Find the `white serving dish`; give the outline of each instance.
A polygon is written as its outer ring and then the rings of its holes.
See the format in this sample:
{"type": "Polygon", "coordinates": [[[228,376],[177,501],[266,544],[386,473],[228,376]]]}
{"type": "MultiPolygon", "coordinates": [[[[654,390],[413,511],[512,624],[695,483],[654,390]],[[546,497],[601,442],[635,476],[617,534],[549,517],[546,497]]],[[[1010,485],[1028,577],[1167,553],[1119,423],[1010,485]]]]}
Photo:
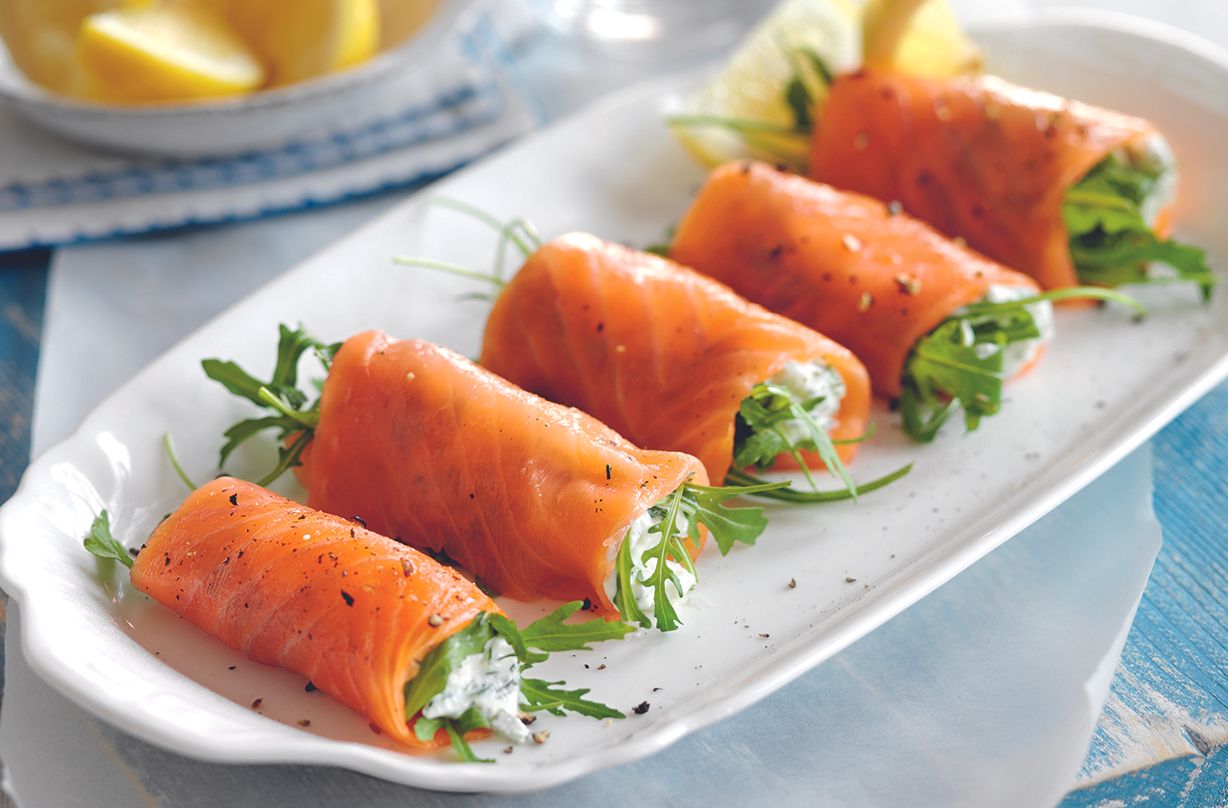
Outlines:
{"type": "MultiPolygon", "coordinates": [[[[206,356],[232,357],[260,372],[270,367],[275,323],[301,321],[327,339],[372,327],[433,339],[472,355],[478,346],[485,308],[453,299],[473,287],[454,278],[390,266],[390,255],[405,252],[480,266],[489,264],[492,234],[417,197],[318,255],[226,313],[162,357],[94,411],[73,437],[34,462],[15,498],[0,511],[0,583],[22,605],[24,650],[33,668],[62,693],[129,732],[184,754],[230,763],[327,763],[434,789],[520,791],[545,787],[644,756],[754,702],[889,619],[1074,493],[1228,374],[1228,292],[1203,307],[1189,289],[1148,290],[1152,319],[1136,325],[1120,312],[1061,312],[1058,340],[1037,370],[1011,388],[1009,404],[971,436],[949,431],[930,447],[908,444],[881,405],[879,439],[859,457],[854,471],[864,479],[915,459],[911,477],[862,501],[813,509],[774,508],[772,525],[756,547],[701,559],[701,590],[683,616],[686,628],[551,661],[545,671],[623,709],[650,699],[649,714],[607,724],[576,717],[543,719],[552,741],[481,767],[407,755],[368,730],[366,720],[303,688],[301,678],[248,662],[124,585],[101,581],[79,538],[98,509],[108,507],[122,537],[135,544],[183,495],[160,453],[159,436],[171,430],[193,475],[206,477],[223,427],[249,411],[201,376],[197,361],[206,356]],[[248,707],[257,696],[265,701],[260,715],[248,707]]],[[[1228,257],[1222,211],[1228,208],[1228,166],[1217,139],[1228,124],[1228,57],[1194,38],[1103,14],[1043,14],[976,31],[995,69],[1011,78],[1153,118],[1169,136],[1186,166],[1178,235],[1206,247],[1220,268],[1228,257]]],[[[654,242],[683,209],[702,176],[660,126],[659,105],[682,85],[675,78],[624,93],[449,179],[429,191],[473,202],[501,216],[530,215],[547,235],[582,228],[639,244],[654,242]]],[[[507,603],[522,618],[546,608],[507,603]]]]}
{"type": "Polygon", "coordinates": [[[14,65],[0,40],[0,98],[25,119],[61,137],[90,146],[126,154],[166,157],[195,157],[227,155],[275,147],[312,136],[349,131],[402,110],[405,98],[425,81],[450,79],[433,71],[433,57],[455,32],[457,26],[473,4],[473,0],[438,0],[438,8],[425,25],[405,42],[352,69],[284,87],[235,98],[192,103],[126,107],[92,103],[53,95],[32,82],[14,65]]]}

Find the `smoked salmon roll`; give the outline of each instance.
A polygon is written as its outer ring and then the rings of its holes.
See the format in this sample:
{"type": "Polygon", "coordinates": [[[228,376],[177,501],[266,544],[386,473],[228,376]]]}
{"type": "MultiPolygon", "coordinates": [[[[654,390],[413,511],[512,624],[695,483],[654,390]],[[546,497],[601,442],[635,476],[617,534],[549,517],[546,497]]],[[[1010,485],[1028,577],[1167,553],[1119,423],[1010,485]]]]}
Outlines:
{"type": "Polygon", "coordinates": [[[486,324],[480,364],[530,391],[590,413],[639,445],[685,452],[702,460],[710,480],[724,481],[731,468],[768,467],[783,453],[812,463],[826,462],[841,473],[867,428],[871,395],[867,370],[849,350],[829,338],[743,299],[721,283],[658,256],[575,232],[539,246],[499,294],[486,324]],[[754,415],[761,409],[782,415],[765,419],[754,415]]]}
{"type": "Polygon", "coordinates": [[[906,211],[1002,263],[1030,275],[1049,290],[1087,283],[1110,286],[1177,277],[1202,284],[1205,292],[1214,281],[1203,251],[1168,239],[1177,187],[1177,163],[1166,138],[1148,121],[1021,87],[991,76],[927,78],[867,69],[835,78],[817,112],[807,171],[815,180],[901,204],[906,211]],[[1152,261],[1167,265],[1168,270],[1148,271],[1152,261]]]}
{"type": "MultiPolygon", "coordinates": [[[[598,613],[672,631],[679,623],[675,607],[696,585],[694,561],[710,527],[731,513],[757,536],[764,524],[761,509],[726,509],[721,503],[740,492],[711,488],[701,461],[683,453],[640,449],[589,414],[535,396],[452,351],[421,340],[396,340],[373,330],[350,338],[334,350],[318,403],[301,410],[307,396],[247,396],[282,413],[283,422],[249,419],[256,429],[279,426],[295,456],[288,462],[309,492],[308,505],[328,512],[361,517],[372,529],[433,553],[447,555],[495,590],[517,599],[587,600],[598,613]]],[[[264,386],[231,364],[206,359],[205,372],[235,392],[264,386]]],[[[305,349],[301,333],[283,328],[279,357],[298,357],[305,349]]]]}
{"type": "Polygon", "coordinates": [[[875,199],[836,189],[762,163],[742,161],[715,168],[678,226],[670,254],[674,259],[709,275],[761,305],[822,332],[850,348],[865,365],[876,393],[900,401],[906,432],[920,440],[932,439],[943,422],[961,405],[969,429],[1000,408],[1001,383],[1034,362],[1054,331],[1052,307],[1032,278],[1002,266],[946,238],[927,225],[875,199]]]}
{"type": "Polygon", "coordinates": [[[92,553],[128,564],[133,586],[256,662],[291,670],[368,719],[385,734],[415,750],[432,749],[451,740],[463,757],[474,759],[464,735],[494,729],[515,743],[531,736],[518,714],[562,695],[573,710],[595,716],[622,717],[616,710],[560,691],[538,694],[544,682],[522,678],[522,670],[544,655],[526,650],[537,646],[540,629],[550,627],[554,649],[584,647],[591,640],[623,637],[631,626],[609,623],[569,625],[561,622],[580,606],[575,603],[521,632],[474,583],[426,555],[365,528],[361,523],[304,507],[251,483],[223,476],[197,489],[155,529],[134,559],[111,535],[106,511],[96,520],[84,544],[92,553]]]}

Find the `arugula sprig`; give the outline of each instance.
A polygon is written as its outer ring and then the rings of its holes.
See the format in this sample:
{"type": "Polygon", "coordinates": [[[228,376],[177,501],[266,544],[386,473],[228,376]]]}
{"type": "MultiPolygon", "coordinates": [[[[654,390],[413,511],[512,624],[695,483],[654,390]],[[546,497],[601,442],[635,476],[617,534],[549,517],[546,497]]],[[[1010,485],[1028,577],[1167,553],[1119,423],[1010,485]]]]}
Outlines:
{"type": "Polygon", "coordinates": [[[99,558],[118,561],[130,569],[134,566],[134,560],[126,548],[113,537],[108,513],[104,508],[93,521],[89,530],[85,536],[83,542],[85,549],[99,558]]]}
{"type": "Polygon", "coordinates": [[[640,582],[651,587],[654,594],[654,615],[657,628],[666,632],[675,630],[681,625],[674,605],[667,592],[667,584],[671,584],[679,595],[684,594],[684,588],[674,568],[666,562],[672,560],[692,575],[696,575],[688,546],[695,546],[688,535],[680,529],[679,518],[685,486],[680,486],[666,501],[664,517],[647,531],[650,535],[655,533],[660,537],[657,543],[645,552],[644,558],[656,560],[655,566],[640,582]]]}
{"type": "Polygon", "coordinates": [[[1199,283],[1204,300],[1208,299],[1216,279],[1206,261],[1205,251],[1170,239],[1159,239],[1143,217],[1142,206],[1160,182],[1164,167],[1132,164],[1112,154],[1098,164],[1066,193],[1063,204],[1063,219],[1068,231],[1071,254],[1081,281],[1108,286],[1185,281],[1199,283]],[[1153,261],[1161,262],[1176,271],[1176,278],[1147,272],[1147,264],[1153,261]]]}
{"type": "Polygon", "coordinates": [[[326,372],[330,369],[332,360],[341,343],[327,344],[317,340],[300,327],[292,329],[281,323],[274,371],[268,381],[257,379],[233,361],[210,358],[202,361],[202,368],[209,378],[221,384],[231,393],[270,411],[271,415],[240,420],[224,432],[225,441],[219,453],[219,467],[223,467],[233,451],[256,435],[268,430],[277,430],[278,458],[272,470],[255,482],[265,487],[299,463],[300,456],[310,441],[319,422],[319,397],[308,406],[308,394],[299,389],[298,368],[302,358],[310,349],[326,372]]]}
{"type": "Polygon", "coordinates": [[[701,525],[707,528],[723,556],[738,542],[753,545],[766,527],[767,520],[761,507],[728,507],[724,503],[736,497],[779,491],[789,487],[789,481],[773,482],[759,480],[750,485],[706,486],[686,482],[648,512],[659,520],[647,533],[659,537],[657,542],[643,553],[643,560],[655,560],[655,565],[636,580],[630,529],[625,534],[616,557],[614,604],[625,620],[643,627],[669,631],[677,629],[681,624],[667,588],[670,584],[678,595],[685,594],[681,581],[669,562],[678,565],[693,577],[698,578],[690,553],[698,547],[701,525]],[[653,616],[646,615],[635,599],[634,583],[653,589],[653,616]]]}
{"type": "MultiPolygon", "coordinates": [[[[851,492],[846,488],[821,491],[806,491],[785,488],[756,493],[759,496],[784,502],[812,504],[839,501],[853,498],[851,492]]],[[[884,487],[907,475],[913,469],[913,464],[909,463],[872,481],[858,483],[858,494],[866,494],[884,487]]],[[[738,485],[751,486],[768,482],[743,471],[732,469],[726,475],[727,487],[738,485]]]]}
{"type": "Polygon", "coordinates": [[[784,98],[794,117],[794,132],[807,136],[811,134],[815,119],[814,113],[827,96],[834,77],[830,69],[816,51],[810,48],[796,48],[781,40],[778,45],[789,59],[795,71],[784,90],[784,98]]]}
{"type": "Polygon", "coordinates": [[[489,272],[483,272],[457,263],[416,256],[398,256],[393,259],[394,263],[436,270],[481,282],[488,286],[486,290],[463,295],[460,299],[495,300],[507,284],[506,269],[509,249],[513,248],[519,253],[521,260],[527,260],[541,245],[541,237],[535,225],[525,217],[517,217],[504,222],[489,212],[463,201],[446,197],[436,197],[428,200],[428,204],[451,209],[467,215],[487,225],[498,232],[499,238],[496,246],[494,268],[489,272]]]}
{"type": "Polygon", "coordinates": [[[613,600],[615,606],[624,620],[648,629],[653,625],[652,620],[639,606],[635,597],[632,580],[634,573],[631,550],[630,531],[629,529],[620,546],[616,559],[616,591],[613,600]]]}
{"type": "Polygon", "coordinates": [[[816,451],[827,469],[838,476],[853,499],[858,497],[858,487],[840,458],[832,439],[813,417],[811,410],[825,399],[821,396],[806,400],[799,400],[790,388],[764,381],[753,387],[749,395],[741,402],[735,430],[734,469],[744,469],[750,467],[765,469],[773,465],[780,454],[789,454],[798,463],[812,489],[817,492],[818,486],[801,451],[816,451]],[[787,422],[801,424],[804,428],[804,437],[793,438],[784,427],[787,422]]]}
{"type": "MultiPolygon", "coordinates": [[[[453,747],[461,759],[468,762],[491,762],[476,755],[465,739],[466,733],[476,729],[490,729],[490,721],[474,707],[456,718],[426,718],[419,713],[446,688],[448,678],[468,657],[484,652],[488,643],[496,636],[502,637],[515,651],[522,673],[557,651],[590,650],[592,643],[623,638],[635,628],[627,623],[601,620],[572,623],[565,622],[583,607],[583,602],[575,601],[566,604],[522,629],[504,615],[482,612],[462,629],[449,637],[422,660],[417,675],[405,685],[405,714],[419,740],[431,740],[441,728],[445,730],[453,747]]],[[[544,711],[557,715],[571,712],[596,718],[622,718],[624,714],[606,705],[586,698],[589,689],[562,690],[563,683],[525,677],[520,678],[521,709],[527,712],[544,711]]]]}
{"type": "Polygon", "coordinates": [[[727,555],[737,542],[753,546],[766,527],[767,520],[762,507],[728,507],[724,503],[736,497],[754,495],[768,495],[786,490],[792,484],[788,481],[773,482],[764,480],[757,480],[743,484],[716,486],[702,486],[690,483],[683,486],[681,511],[687,518],[691,538],[698,540],[698,525],[702,524],[707,528],[722,555],[727,555]]]}
{"type": "Polygon", "coordinates": [[[1041,337],[1040,331],[1028,306],[1039,302],[1072,299],[1088,299],[1117,302],[1145,315],[1145,309],[1134,299],[1118,291],[1096,287],[1074,287],[1050,291],[1010,301],[977,303],[966,306],[950,317],[917,343],[905,365],[899,402],[905,432],[917,441],[931,442],[946,421],[959,410],[963,409],[965,429],[975,431],[983,417],[997,413],[1001,407],[1004,378],[1004,348],[1010,344],[1041,337]]]}

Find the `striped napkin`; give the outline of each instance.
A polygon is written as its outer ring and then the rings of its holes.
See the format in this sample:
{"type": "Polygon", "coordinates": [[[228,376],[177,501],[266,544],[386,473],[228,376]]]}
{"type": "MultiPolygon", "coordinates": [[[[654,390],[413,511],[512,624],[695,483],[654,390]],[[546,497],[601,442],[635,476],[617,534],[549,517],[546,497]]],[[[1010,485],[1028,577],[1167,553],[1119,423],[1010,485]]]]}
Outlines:
{"type": "Polygon", "coordinates": [[[528,20],[510,4],[499,3],[494,10],[473,16],[436,55],[419,85],[408,86],[399,108],[360,126],[241,155],[194,160],[136,159],[97,152],[57,139],[33,127],[0,105],[0,251],[85,243],[193,225],[235,222],[339,202],[393,188],[419,183],[440,176],[542,123],[542,117],[530,91],[522,84],[508,54],[507,41],[525,30],[528,20]]]}

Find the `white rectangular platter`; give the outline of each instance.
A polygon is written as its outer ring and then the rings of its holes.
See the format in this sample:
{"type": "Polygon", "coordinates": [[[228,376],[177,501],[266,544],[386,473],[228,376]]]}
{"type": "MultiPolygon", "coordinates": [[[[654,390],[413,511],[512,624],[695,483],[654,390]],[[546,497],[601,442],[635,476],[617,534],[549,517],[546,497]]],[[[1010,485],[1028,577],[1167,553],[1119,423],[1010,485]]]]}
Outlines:
{"type": "MultiPolygon", "coordinates": [[[[323,339],[340,339],[368,327],[433,340],[474,356],[485,316],[486,304],[456,300],[474,287],[458,278],[392,266],[391,256],[406,253],[489,267],[495,238],[477,224],[422,202],[433,194],[469,201],[502,217],[528,216],[547,237],[578,228],[639,245],[651,243],[680,215],[703,176],[666,133],[659,113],[667,96],[685,87],[679,78],[622,94],[451,178],[331,247],[224,314],[154,363],[93,412],[74,436],[33,463],[16,497],[0,511],[0,583],[22,605],[24,650],[36,671],[72,699],[142,738],[193,756],[234,763],[285,762],[342,765],[395,781],[438,789],[520,791],[545,787],[644,755],[758,700],[878,626],[1048,511],[1122,457],[1228,373],[1228,291],[1203,306],[1191,290],[1172,288],[1142,295],[1153,313],[1143,324],[1113,310],[1060,312],[1058,339],[1038,369],[1012,387],[1005,409],[968,436],[953,425],[932,446],[911,445],[881,403],[875,412],[879,436],[860,454],[853,471],[864,480],[909,461],[917,463],[910,477],[857,503],[771,510],[772,525],[756,546],[721,557],[710,547],[700,563],[701,585],[674,635],[653,634],[550,661],[544,671],[625,710],[648,700],[649,712],[618,721],[544,717],[551,741],[504,757],[493,740],[478,751],[500,758],[496,766],[459,765],[448,758],[411,756],[369,730],[367,722],[318,693],[305,693],[301,677],[250,663],[101,570],[81,548],[80,537],[99,508],[109,509],[118,536],[134,546],[184,495],[160,451],[161,434],[172,432],[191,475],[209,477],[222,429],[250,411],[202,376],[200,358],[231,357],[261,374],[271,367],[276,324],[301,322],[323,339]]],[[[1148,117],[1168,134],[1185,166],[1178,219],[1180,237],[1206,247],[1219,268],[1228,260],[1228,165],[1218,140],[1228,128],[1228,59],[1196,40],[1107,18],[1048,14],[976,32],[994,70],[1009,78],[1148,117]]],[[[506,603],[513,616],[529,617],[546,606],[506,603]]],[[[237,468],[261,460],[249,451],[237,468]]]]}

